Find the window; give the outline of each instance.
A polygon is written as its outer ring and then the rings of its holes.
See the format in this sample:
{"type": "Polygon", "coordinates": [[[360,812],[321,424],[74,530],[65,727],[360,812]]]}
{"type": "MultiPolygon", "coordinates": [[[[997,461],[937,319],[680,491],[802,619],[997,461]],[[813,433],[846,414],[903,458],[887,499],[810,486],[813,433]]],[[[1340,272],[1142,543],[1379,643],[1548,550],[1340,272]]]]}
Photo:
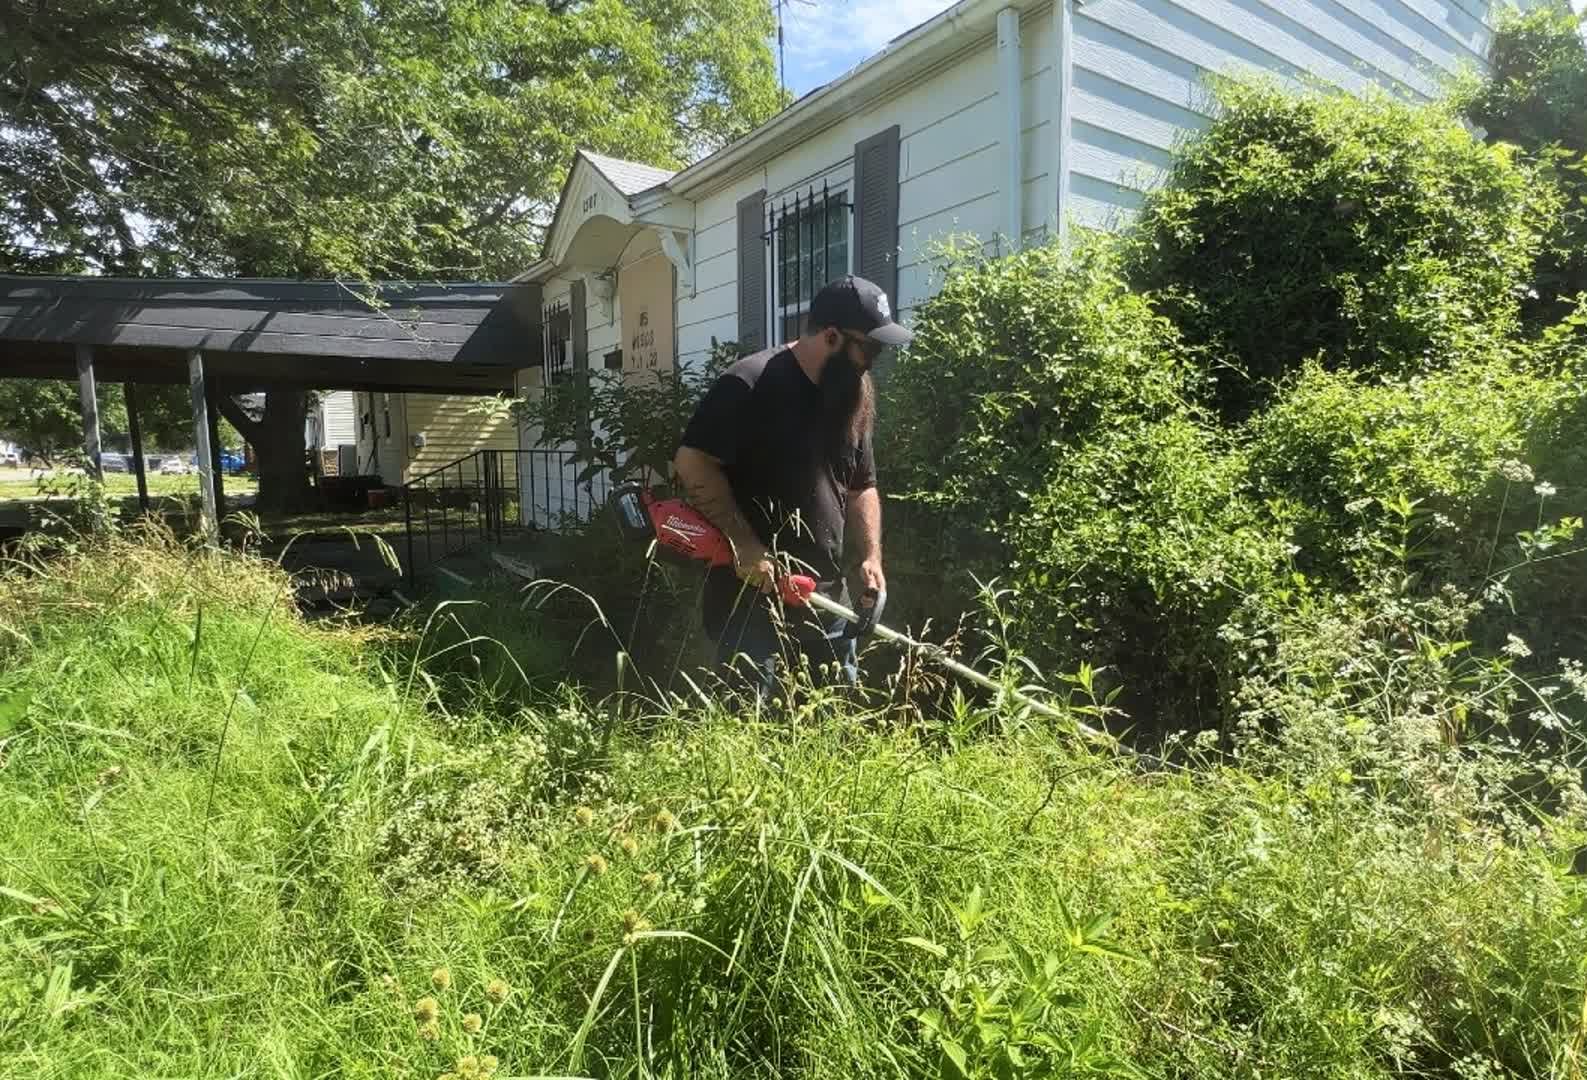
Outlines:
{"type": "Polygon", "coordinates": [[[772,325],[781,333],[780,341],[788,341],[800,334],[802,318],[815,292],[828,282],[850,272],[851,207],[844,190],[832,190],[824,185],[818,192],[815,188],[771,208],[772,306],[776,315],[772,325]]]}
{"type": "Polygon", "coordinates": [[[571,310],[566,301],[558,301],[543,308],[543,329],[544,359],[543,384],[548,387],[565,380],[572,369],[572,321],[571,310]]]}
{"type": "Polygon", "coordinates": [[[604,354],[603,361],[605,370],[621,371],[623,366],[623,351],[619,349],[604,354]]]}

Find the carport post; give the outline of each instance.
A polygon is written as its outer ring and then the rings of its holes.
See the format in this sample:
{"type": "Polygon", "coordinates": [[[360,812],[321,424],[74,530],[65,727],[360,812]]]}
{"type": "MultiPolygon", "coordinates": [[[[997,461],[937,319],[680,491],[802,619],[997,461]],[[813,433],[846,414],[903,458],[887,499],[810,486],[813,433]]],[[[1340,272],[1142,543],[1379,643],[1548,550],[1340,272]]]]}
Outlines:
{"type": "Polygon", "coordinates": [[[224,471],[222,461],[223,448],[220,443],[218,426],[220,413],[217,402],[220,394],[218,380],[206,380],[206,398],[209,439],[212,454],[214,498],[214,503],[217,523],[225,518],[224,471]]]}
{"type": "Polygon", "coordinates": [[[124,388],[134,466],[136,475],[140,512],[148,514],[149,506],[145,459],[136,389],[136,384],[130,381],[124,384],[124,388]]]}
{"type": "Polygon", "coordinates": [[[199,472],[199,480],[201,511],[200,530],[205,537],[212,540],[218,536],[214,478],[214,462],[210,441],[211,425],[208,413],[208,396],[202,354],[200,350],[191,350],[187,353],[195,439],[195,455],[199,472]]]}
{"type": "Polygon", "coordinates": [[[93,367],[93,346],[79,343],[76,347],[76,365],[79,383],[81,412],[84,432],[84,445],[91,474],[97,479],[103,479],[102,457],[95,377],[93,367]]]}

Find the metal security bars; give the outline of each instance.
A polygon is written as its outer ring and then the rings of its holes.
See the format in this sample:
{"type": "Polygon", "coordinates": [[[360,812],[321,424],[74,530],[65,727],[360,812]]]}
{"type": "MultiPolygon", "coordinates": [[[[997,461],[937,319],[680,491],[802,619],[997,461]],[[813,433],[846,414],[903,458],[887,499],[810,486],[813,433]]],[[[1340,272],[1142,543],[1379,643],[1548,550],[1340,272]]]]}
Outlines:
{"type": "Polygon", "coordinates": [[[573,354],[572,341],[572,312],[567,302],[559,300],[542,308],[543,354],[544,358],[543,385],[548,387],[562,381],[572,369],[573,354]]]}
{"type": "Polygon", "coordinates": [[[769,249],[771,270],[767,292],[769,334],[778,342],[788,341],[800,335],[800,322],[814,294],[826,283],[849,272],[850,225],[853,208],[843,191],[833,191],[825,181],[818,193],[812,185],[803,196],[795,191],[791,206],[785,195],[780,204],[768,208],[768,231],[762,236],[769,249]]]}

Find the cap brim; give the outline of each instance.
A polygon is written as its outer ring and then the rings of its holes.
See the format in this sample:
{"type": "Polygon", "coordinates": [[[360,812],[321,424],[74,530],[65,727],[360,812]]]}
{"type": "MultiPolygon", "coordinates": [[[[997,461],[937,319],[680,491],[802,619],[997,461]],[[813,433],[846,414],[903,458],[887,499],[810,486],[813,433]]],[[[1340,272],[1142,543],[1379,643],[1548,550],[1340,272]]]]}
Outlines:
{"type": "Polygon", "coordinates": [[[898,323],[888,322],[870,331],[868,337],[885,345],[897,347],[903,347],[909,345],[913,339],[913,333],[898,323]]]}

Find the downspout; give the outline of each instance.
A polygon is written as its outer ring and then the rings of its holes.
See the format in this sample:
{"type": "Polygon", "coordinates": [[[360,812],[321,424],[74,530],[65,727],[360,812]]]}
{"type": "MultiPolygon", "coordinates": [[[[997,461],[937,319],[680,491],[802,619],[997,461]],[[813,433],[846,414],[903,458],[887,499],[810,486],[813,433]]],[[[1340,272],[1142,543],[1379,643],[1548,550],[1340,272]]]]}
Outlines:
{"type": "Polygon", "coordinates": [[[1054,59],[1057,90],[1054,115],[1056,130],[1053,140],[1054,156],[1052,167],[1054,186],[1052,210],[1056,215],[1056,234],[1061,245],[1067,242],[1070,195],[1070,183],[1072,136],[1071,112],[1073,59],[1072,54],[1073,0],[1054,0],[1053,23],[1055,35],[1054,59]]]}
{"type": "Polygon", "coordinates": [[[997,18],[997,35],[1004,131],[1003,139],[1005,170],[1003,185],[1005,209],[1004,227],[1008,245],[1005,253],[1012,253],[1020,248],[1023,236],[1023,131],[1021,42],[1019,12],[1012,6],[999,11],[997,18]]]}

